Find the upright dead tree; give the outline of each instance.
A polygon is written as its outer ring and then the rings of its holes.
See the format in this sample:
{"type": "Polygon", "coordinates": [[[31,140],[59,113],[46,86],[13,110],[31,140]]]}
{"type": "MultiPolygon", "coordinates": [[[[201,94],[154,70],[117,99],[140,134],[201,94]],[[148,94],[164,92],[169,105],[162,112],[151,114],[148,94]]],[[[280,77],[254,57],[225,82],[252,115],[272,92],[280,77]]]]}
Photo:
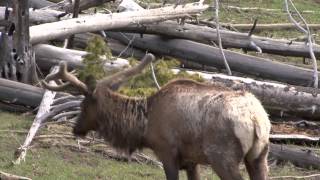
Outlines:
{"type": "Polygon", "coordinates": [[[36,74],[34,54],[31,47],[29,39],[30,39],[29,32],[29,15],[28,0],[13,0],[13,9],[12,13],[13,13],[12,19],[9,19],[10,24],[10,30],[12,33],[13,41],[8,43],[12,43],[12,47],[11,50],[9,49],[11,55],[11,59],[4,60],[9,62],[5,65],[9,65],[12,70],[10,71],[12,72],[11,79],[17,80],[24,83],[31,83],[35,82],[37,78],[36,74]]]}
{"type": "Polygon", "coordinates": [[[37,78],[36,74],[35,63],[34,53],[31,47],[29,39],[30,39],[29,32],[29,15],[28,0],[14,0],[13,7],[14,18],[13,21],[15,29],[14,36],[14,50],[16,49],[17,54],[14,59],[17,65],[17,79],[22,82],[26,83],[30,83],[35,82],[37,78]]]}
{"type": "Polygon", "coordinates": [[[12,65],[13,59],[12,48],[13,50],[13,37],[12,39],[13,33],[13,27],[11,23],[9,21],[9,14],[10,12],[8,7],[6,7],[4,14],[4,19],[1,24],[5,27],[2,31],[0,29],[0,77],[1,77],[12,80],[16,80],[16,71],[15,64],[12,65]]]}
{"type": "MultiPolygon", "coordinates": [[[[80,10],[80,0],[75,0],[74,3],[73,12],[73,16],[71,17],[76,18],[77,18],[79,14],[80,10]]],[[[67,48],[73,48],[74,40],[74,35],[71,35],[67,41],[67,48]]]]}

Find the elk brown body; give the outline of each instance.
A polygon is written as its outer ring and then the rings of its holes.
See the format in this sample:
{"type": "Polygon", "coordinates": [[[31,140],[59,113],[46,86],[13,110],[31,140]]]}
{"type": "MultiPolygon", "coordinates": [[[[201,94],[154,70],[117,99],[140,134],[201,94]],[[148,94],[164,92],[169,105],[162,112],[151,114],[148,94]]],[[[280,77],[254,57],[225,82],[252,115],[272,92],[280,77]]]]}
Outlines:
{"type": "Polygon", "coordinates": [[[191,80],[183,79],[171,81],[155,94],[147,98],[132,98],[121,95],[114,91],[128,78],[138,73],[154,58],[149,53],[140,65],[119,73],[95,83],[91,80],[86,81],[85,98],[81,106],[81,113],[74,130],[74,134],[84,136],[91,130],[96,131],[115,147],[132,152],[137,149],[146,148],[151,148],[163,164],[167,180],[177,180],[179,168],[186,170],[188,179],[200,180],[199,171],[199,164],[209,164],[222,180],[238,180],[242,179],[239,169],[240,162],[244,162],[251,180],[266,180],[268,171],[267,159],[269,139],[270,123],[268,116],[258,99],[248,92],[231,90],[221,85],[212,85],[199,83],[191,80]]]}

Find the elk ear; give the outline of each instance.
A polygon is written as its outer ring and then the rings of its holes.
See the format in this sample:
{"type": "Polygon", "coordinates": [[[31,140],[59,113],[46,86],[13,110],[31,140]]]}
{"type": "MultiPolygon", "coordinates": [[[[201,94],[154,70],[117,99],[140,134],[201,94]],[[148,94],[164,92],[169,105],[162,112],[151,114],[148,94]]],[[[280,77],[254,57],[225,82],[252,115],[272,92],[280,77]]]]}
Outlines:
{"type": "Polygon", "coordinates": [[[87,85],[88,89],[88,94],[91,95],[94,91],[96,88],[96,84],[97,82],[94,76],[93,75],[89,75],[85,77],[85,84],[87,85]]]}

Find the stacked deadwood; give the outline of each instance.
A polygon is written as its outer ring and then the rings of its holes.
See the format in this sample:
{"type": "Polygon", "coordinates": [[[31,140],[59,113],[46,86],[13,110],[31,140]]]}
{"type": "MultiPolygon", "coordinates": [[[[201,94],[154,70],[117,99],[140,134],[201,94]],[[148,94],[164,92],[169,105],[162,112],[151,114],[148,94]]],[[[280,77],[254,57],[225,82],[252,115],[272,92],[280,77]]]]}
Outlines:
{"type": "MultiPolygon", "coordinates": [[[[62,42],[71,35],[75,35],[73,45],[79,49],[83,49],[91,37],[98,34],[104,37],[115,56],[132,56],[141,58],[147,50],[161,56],[171,56],[179,59],[184,62],[186,66],[201,68],[206,66],[223,72],[225,67],[219,49],[211,45],[218,42],[216,29],[210,27],[193,24],[178,24],[175,19],[186,18],[198,14],[209,7],[200,2],[174,8],[170,6],[156,9],[144,10],[132,2],[130,6],[123,2],[118,9],[126,12],[102,14],[80,14],[78,18],[71,19],[74,9],[72,1],[65,0],[57,4],[42,0],[29,0],[29,4],[33,9],[29,9],[31,27],[30,28],[30,42],[35,53],[36,63],[43,72],[47,72],[61,61],[67,61],[69,66],[74,69],[83,67],[82,60],[87,53],[82,50],[65,49],[52,45],[62,42]]],[[[261,101],[272,117],[303,120],[320,121],[320,107],[319,90],[310,87],[313,83],[313,71],[308,69],[277,62],[271,59],[248,55],[230,50],[223,50],[232,71],[242,75],[272,81],[272,83],[244,78],[198,72],[203,78],[213,83],[221,83],[233,89],[246,89],[255,94],[261,101]]],[[[59,121],[66,117],[73,119],[79,111],[79,106],[82,97],[76,97],[69,94],[58,94],[55,100],[53,94],[38,87],[4,79],[0,79],[0,105],[1,109],[24,111],[28,108],[34,108],[46,102],[42,97],[49,94],[49,107],[38,113],[35,123],[37,127],[46,120],[51,119],[59,121]]],[[[309,47],[305,43],[291,40],[284,40],[255,36],[223,29],[220,32],[224,48],[239,48],[245,51],[256,51],[284,56],[289,56],[306,58],[310,57],[309,47]]],[[[0,28],[2,32],[0,39],[0,66],[4,69],[8,68],[6,64],[13,60],[11,43],[12,39],[5,34],[5,30],[0,28]]],[[[0,7],[0,26],[8,27],[8,21],[14,17],[13,8],[9,2],[9,7],[0,7]]],[[[78,11],[83,10],[109,2],[109,0],[81,0],[78,11]]],[[[319,142],[319,137],[307,137],[286,135],[289,140],[315,143],[319,142]]],[[[127,62],[120,59],[105,65],[107,69],[128,66],[127,62]]],[[[320,168],[313,165],[320,160],[311,154],[307,154],[312,160],[301,165],[301,161],[294,163],[304,167],[311,166],[315,168],[320,168]]],[[[274,157],[288,157],[281,155],[283,149],[272,145],[271,150],[274,157]]],[[[20,149],[20,154],[25,153],[36,131],[32,130],[33,134],[20,149]]],[[[315,57],[320,58],[320,46],[315,44],[313,48],[315,57]]],[[[277,134],[270,138],[276,142],[283,140],[285,136],[277,134]]],[[[2,77],[10,79],[11,75],[1,72],[2,77]]],[[[319,123],[314,125],[319,128],[319,123]]],[[[294,154],[294,150],[288,151],[294,154]]],[[[216,24],[206,23],[215,26],[216,24]]],[[[188,73],[195,73],[193,70],[188,73]]]]}

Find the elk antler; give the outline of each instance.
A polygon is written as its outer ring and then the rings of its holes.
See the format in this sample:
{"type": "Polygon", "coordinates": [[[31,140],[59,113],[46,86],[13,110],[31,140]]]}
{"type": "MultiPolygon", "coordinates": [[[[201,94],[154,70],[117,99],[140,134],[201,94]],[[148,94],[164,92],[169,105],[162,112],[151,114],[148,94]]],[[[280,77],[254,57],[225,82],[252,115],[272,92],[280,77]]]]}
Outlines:
{"type": "Polygon", "coordinates": [[[127,69],[123,71],[117,73],[111,76],[102,79],[100,85],[104,86],[107,85],[112,88],[115,89],[117,89],[122,83],[126,81],[133,76],[138,74],[141,73],[142,70],[153,61],[155,60],[155,58],[153,54],[149,53],[144,56],[139,64],[133,67],[127,69]]]}
{"type": "Polygon", "coordinates": [[[51,74],[49,75],[41,82],[43,87],[44,87],[47,89],[54,91],[61,91],[65,89],[70,84],[78,88],[82,93],[86,94],[88,91],[88,89],[86,85],[82,82],[74,75],[71,73],[67,71],[67,66],[66,62],[62,61],[59,64],[59,71],[56,73],[51,74]],[[48,84],[47,82],[51,80],[58,80],[60,79],[68,82],[64,83],[63,83],[57,86],[53,86],[48,84]]]}

